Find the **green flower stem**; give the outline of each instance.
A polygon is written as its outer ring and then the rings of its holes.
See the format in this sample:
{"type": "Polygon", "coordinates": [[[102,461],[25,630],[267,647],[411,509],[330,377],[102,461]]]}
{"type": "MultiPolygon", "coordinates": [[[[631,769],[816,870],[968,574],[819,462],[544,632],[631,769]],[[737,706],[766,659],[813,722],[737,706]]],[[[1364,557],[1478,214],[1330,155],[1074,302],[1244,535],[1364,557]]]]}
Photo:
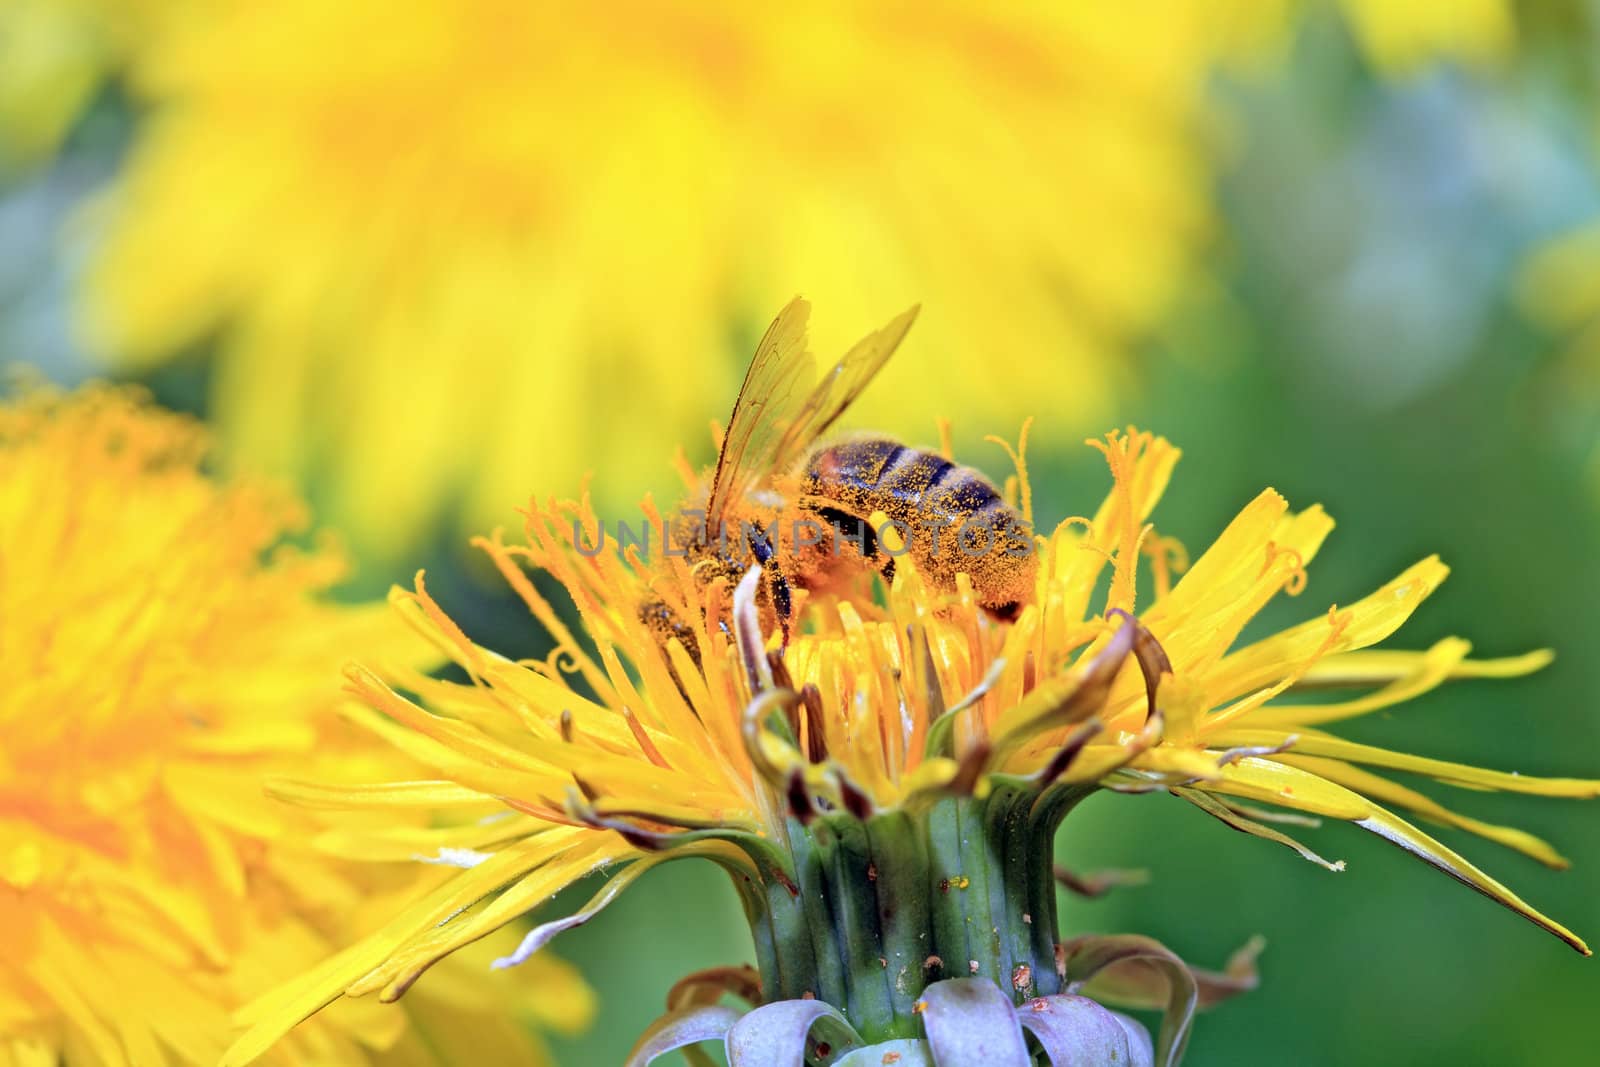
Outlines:
{"type": "Polygon", "coordinates": [[[989,875],[1000,859],[999,841],[992,849],[985,835],[984,803],[975,799],[955,798],[938,804],[928,812],[928,831],[933,868],[930,872],[931,900],[935,916],[936,952],[943,963],[944,976],[955,977],[986,975],[1000,981],[1001,970],[998,929],[1004,918],[996,915],[989,894],[989,875]]]}
{"type": "Polygon", "coordinates": [[[879,928],[882,936],[882,962],[894,1011],[896,1036],[916,1032],[915,1005],[925,982],[925,962],[933,950],[927,882],[922,872],[928,869],[927,847],[922,832],[910,816],[896,811],[870,820],[865,826],[872,844],[875,866],[873,870],[879,928]]]}
{"type": "MultiPolygon", "coordinates": [[[[1030,932],[1034,922],[1029,894],[1031,887],[1028,875],[1031,842],[1025,830],[1032,798],[1031,791],[1003,782],[996,784],[987,804],[986,839],[998,844],[1000,893],[991,893],[991,904],[999,913],[994,916],[994,928],[1000,952],[1000,973],[1008,976],[1015,993],[1024,997],[1034,995],[1037,989],[1035,976],[1040,970],[1030,932]]],[[[1056,910],[1050,908],[1052,928],[1056,910]]]]}
{"type": "MultiPolygon", "coordinates": [[[[767,899],[770,890],[744,874],[729,871],[751,930],[757,968],[763,979],[764,986],[769,982],[769,976],[777,976],[782,972],[777,945],[775,923],[771,921],[772,910],[767,899]]],[[[776,989],[776,978],[771,978],[771,983],[776,989]]]]}
{"type": "Polygon", "coordinates": [[[768,993],[767,1000],[796,998],[809,994],[841,1008],[847,1000],[843,958],[829,910],[829,892],[819,844],[798,821],[791,820],[788,828],[799,896],[787,902],[789,909],[795,913],[791,921],[800,925],[801,931],[784,942],[789,950],[801,955],[810,952],[816,981],[813,986],[786,986],[776,998],[768,993]]]}
{"type": "Polygon", "coordinates": [[[813,997],[839,1008],[867,1042],[921,1036],[917,1005],[925,986],[946,977],[987,977],[1017,1003],[1061,989],[1056,971],[1057,901],[1052,871],[1054,830],[1084,792],[1041,789],[1026,779],[996,776],[986,797],[948,797],[917,813],[895,810],[860,819],[840,811],[819,815],[806,825],[790,822],[786,862],[755,856],[760,877],[740,888],[752,926],[766,1001],[813,997]]]}
{"type": "Polygon", "coordinates": [[[828,873],[831,911],[837,940],[846,962],[847,1001],[841,1006],[849,1019],[861,1021],[857,1028],[869,1043],[895,1035],[896,1015],[884,962],[882,936],[877,897],[877,876],[865,825],[850,816],[833,816],[817,820],[813,831],[821,843],[819,854],[828,873]]]}
{"type": "Polygon", "coordinates": [[[1095,789],[1091,786],[1058,786],[1036,797],[1028,810],[1027,820],[1020,831],[1026,835],[1028,853],[1031,857],[1027,871],[1030,901],[1049,901],[1048,917],[1042,920],[1039,912],[1031,914],[1030,933],[1035,964],[1033,976],[1040,996],[1064,992],[1063,980],[1056,970],[1055,955],[1058,931],[1056,906],[1057,894],[1054,872],[1054,845],[1056,833],[1064,819],[1077,804],[1095,789]]]}

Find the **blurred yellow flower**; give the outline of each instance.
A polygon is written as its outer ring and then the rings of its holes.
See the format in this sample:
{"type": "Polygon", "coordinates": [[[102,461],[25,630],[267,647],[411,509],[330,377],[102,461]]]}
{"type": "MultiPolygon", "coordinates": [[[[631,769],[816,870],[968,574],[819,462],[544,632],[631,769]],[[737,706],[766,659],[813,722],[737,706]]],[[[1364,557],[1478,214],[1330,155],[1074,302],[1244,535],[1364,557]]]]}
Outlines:
{"type": "MultiPolygon", "coordinates": [[[[790,900],[807,877],[799,827],[854,816],[878,849],[872,819],[926,811],[946,798],[1037,794],[1024,820],[1028,826],[1095,789],[1172,792],[1232,827],[1293,848],[1312,861],[1341,871],[1271,824],[1325,818],[1348,821],[1403,848],[1587,953],[1585,943],[1396,812],[1473,833],[1559,868],[1566,861],[1531,834],[1471,819],[1377,772],[1411,772],[1464,788],[1586,798],[1600,794],[1600,782],[1499,773],[1343,740],[1324,726],[1398,705],[1453,678],[1506,678],[1540,668],[1548,653],[1479,662],[1457,637],[1423,651],[1369,651],[1398,629],[1447,574],[1436,557],[1417,563],[1367,597],[1271,636],[1241,644],[1241,631],[1277,595],[1303,593],[1308,565],[1334,524],[1318,506],[1297,513],[1272,489],[1251,501],[1189,568],[1182,547],[1147,523],[1179,456],[1165,439],[1133,431],[1090,442],[1109,463],[1114,488],[1094,516],[1069,518],[1040,541],[1035,595],[1013,625],[989,618],[963,575],[954,594],[941,594],[901,555],[885,604],[869,594],[811,598],[804,627],[779,655],[779,635],[761,633],[755,570],[736,588],[701,581],[684,557],[595,546],[598,517],[585,499],[531,506],[523,544],[492,537],[477,542],[557,643],[548,660],[512,662],[473,642],[442,610],[422,582],[391,597],[397,609],[470,677],[468,684],[403,677],[404,694],[363,666],[348,671],[370,727],[436,770],[438,796],[499,798],[525,832],[486,850],[481,862],[325,967],[254,1005],[255,1027],[225,1061],[237,1065],[334,996],[399,997],[425,969],[600,867],[620,869],[588,907],[536,929],[503,964],[522,962],[559,931],[587,920],[655,862],[697,855],[729,868],[752,916],[790,900]],[[584,629],[572,633],[528,576],[530,568],[557,580],[574,603],[584,629]],[[676,619],[678,636],[661,637],[661,611],[676,619]]],[[[346,791],[343,802],[405,814],[436,799],[409,784],[346,791]]],[[[818,988],[769,971],[758,935],[764,989],[797,998],[818,988]]],[[[310,783],[279,788],[315,804],[339,804],[340,790],[310,783]]],[[[1034,909],[1021,936],[1052,939],[1034,909]]],[[[1038,966],[1016,980],[1045,982],[1038,966]]],[[[1029,499],[1019,455],[1020,500],[1029,499]]]]}
{"type": "MultiPolygon", "coordinates": [[[[295,500],[259,484],[218,485],[199,472],[205,437],[193,421],[153,409],[133,390],[96,386],[69,395],[30,385],[0,408],[0,848],[0,1064],[213,1065],[234,1032],[230,1014],[248,998],[312,965],[444,873],[434,866],[357,864],[335,859],[350,828],[266,798],[265,775],[313,771],[334,780],[406,773],[407,763],[341,718],[336,672],[347,651],[418,666],[429,659],[380,606],[338,606],[322,596],[343,567],[330,547],[298,552],[278,545],[306,519],[295,500]]],[[[570,1028],[591,1012],[588,990],[557,960],[524,983],[489,983],[468,961],[454,966],[406,1012],[359,1007],[334,1013],[273,1049],[271,1062],[287,1065],[457,1064],[490,1049],[496,1062],[546,1063],[519,1017],[570,1028]]],[[[412,853],[431,853],[425,827],[412,825],[412,853]]]]}
{"type": "MultiPolygon", "coordinates": [[[[802,288],[839,318],[819,324],[824,337],[886,303],[930,302],[917,357],[894,369],[865,411],[884,429],[924,436],[909,398],[974,417],[1009,416],[1014,393],[1050,398],[1050,433],[1065,442],[1138,377],[1129,356],[1187,283],[1212,225],[1209,80],[1219,59],[1282,34],[1309,5],[1253,0],[1144,6],[827,5],[783,12],[724,3],[687,11],[645,1],[581,12],[498,2],[187,4],[177,1],[21,0],[0,14],[0,122],[27,156],[51,146],[104,72],[124,67],[145,120],[104,217],[104,242],[89,274],[84,323],[92,347],[126,370],[170,359],[203,338],[221,338],[212,390],[226,457],[308,483],[361,548],[395,556],[454,509],[478,529],[534,484],[563,485],[592,468],[611,486],[651,424],[696,438],[705,397],[726,385],[728,332],[802,288]],[[974,352],[992,362],[985,378],[959,373],[974,352]],[[1019,360],[1044,338],[1051,358],[1019,360]]],[[[1380,67],[1399,72],[1439,54],[1486,55],[1510,40],[1503,0],[1408,5],[1346,0],[1341,5],[1380,67]]]]}
{"type": "Polygon", "coordinates": [[[293,0],[192,14],[139,50],[133,86],[149,113],[104,216],[104,242],[88,276],[87,333],[122,368],[142,368],[220,330],[214,397],[228,455],[314,483],[361,545],[396,552],[461,495],[472,519],[488,522],[535,484],[570,484],[587,468],[612,476],[645,444],[643,426],[698,438],[706,397],[726,386],[729,324],[805,289],[847,324],[871,307],[926,298],[933,305],[917,360],[895,370],[866,411],[886,428],[928,433],[906,415],[909,396],[983,415],[1006,411],[1018,391],[1048,398],[1061,431],[1103,410],[1109,391],[1128,380],[1127,348],[1171,302],[1211,224],[1203,87],[1237,27],[1230,6],[1167,2],[1136,14],[1097,5],[1045,5],[1023,10],[954,3],[775,10],[726,3],[688,10],[645,2],[579,11],[482,0],[328,4],[293,0]],[[985,379],[959,373],[975,352],[992,362],[985,379]],[[1045,338],[1050,359],[1019,360],[1045,338]],[[984,293],[1005,292],[1003,313],[984,293]]]}

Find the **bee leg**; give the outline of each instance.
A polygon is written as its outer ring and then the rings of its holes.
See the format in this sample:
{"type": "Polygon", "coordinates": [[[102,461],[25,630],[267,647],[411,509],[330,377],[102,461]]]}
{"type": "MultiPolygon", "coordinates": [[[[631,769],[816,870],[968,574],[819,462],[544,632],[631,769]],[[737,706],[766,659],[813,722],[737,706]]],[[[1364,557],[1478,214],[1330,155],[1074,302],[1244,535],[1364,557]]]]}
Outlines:
{"type": "MultiPolygon", "coordinates": [[[[639,607],[639,618],[652,633],[663,650],[671,638],[677,638],[693,663],[698,667],[701,662],[699,647],[693,630],[681,621],[665,602],[657,600],[645,603],[639,607]]],[[[666,664],[667,670],[683,699],[692,706],[692,700],[669,656],[666,664]]]]}
{"type": "Polygon", "coordinates": [[[762,567],[769,586],[769,591],[782,634],[782,646],[786,648],[791,637],[790,623],[792,612],[792,599],[790,587],[776,561],[776,553],[770,544],[764,540],[757,539],[752,542],[753,554],[762,567]]]}
{"type": "Polygon", "coordinates": [[[790,641],[791,631],[792,600],[790,588],[787,580],[775,565],[767,570],[771,586],[775,610],[782,633],[782,645],[785,649],[790,641]]]}

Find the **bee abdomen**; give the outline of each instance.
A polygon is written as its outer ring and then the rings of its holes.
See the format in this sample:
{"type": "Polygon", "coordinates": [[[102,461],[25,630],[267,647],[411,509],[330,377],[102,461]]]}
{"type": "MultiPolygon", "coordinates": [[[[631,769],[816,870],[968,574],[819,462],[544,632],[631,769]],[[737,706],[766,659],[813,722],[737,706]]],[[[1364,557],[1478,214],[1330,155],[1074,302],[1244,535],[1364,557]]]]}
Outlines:
{"type": "MultiPolygon", "coordinates": [[[[961,572],[971,578],[978,603],[997,618],[1014,621],[1020,608],[1032,600],[1037,569],[1031,531],[994,485],[980,473],[928,452],[888,439],[865,438],[825,447],[810,455],[803,474],[800,506],[816,512],[860,544],[863,557],[876,558],[879,544],[870,534],[869,519],[880,511],[901,525],[910,538],[906,547],[922,573],[940,589],[955,589],[961,572]]],[[[881,568],[887,577],[892,558],[881,568]]]]}
{"type": "Polygon", "coordinates": [[[996,489],[980,474],[935,454],[888,439],[871,438],[849,441],[818,450],[808,461],[804,476],[805,493],[834,500],[862,518],[880,510],[898,519],[931,511],[951,516],[970,516],[996,509],[1002,514],[1011,512],[996,489]]]}

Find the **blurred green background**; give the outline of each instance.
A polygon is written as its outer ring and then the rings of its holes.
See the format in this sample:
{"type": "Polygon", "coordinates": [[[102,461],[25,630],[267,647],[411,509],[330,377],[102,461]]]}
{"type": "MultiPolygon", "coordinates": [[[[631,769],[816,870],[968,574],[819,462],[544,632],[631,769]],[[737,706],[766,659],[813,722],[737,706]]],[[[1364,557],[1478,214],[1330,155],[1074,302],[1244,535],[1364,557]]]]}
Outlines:
{"type": "MultiPolygon", "coordinates": [[[[1156,522],[1197,551],[1265,484],[1302,506],[1321,501],[1340,523],[1300,598],[1277,604],[1256,625],[1263,631],[1353,600],[1426,553],[1441,552],[1454,575],[1400,635],[1407,648],[1460,632],[1486,657],[1554,646],[1556,665],[1529,680],[1450,687],[1343,730],[1350,737],[1469,763],[1557,776],[1600,773],[1600,598],[1600,520],[1593,478],[1600,392],[1563,324],[1530,313],[1527,265],[1550,242],[1600,221],[1600,170],[1593,147],[1595,26],[1582,6],[1520,10],[1516,54],[1496,66],[1437,61],[1401,77],[1379,75],[1338,14],[1315,6],[1297,22],[1282,61],[1209,79],[1216,125],[1215,224],[1203,250],[1204,270],[1157,325],[1118,354],[1132,382],[1101,422],[1154,428],[1183,446],[1184,458],[1156,522]]],[[[1170,798],[1101,795],[1068,819],[1059,847],[1069,867],[1146,867],[1152,881],[1093,902],[1066,899],[1063,918],[1073,931],[1146,932],[1198,964],[1217,966],[1252,933],[1268,938],[1261,989],[1200,1020],[1188,1061],[1196,1064],[1591,1063],[1600,969],[1496,906],[1354,828],[1329,826],[1306,840],[1350,868],[1335,876],[1269,844],[1237,835],[1170,798]]],[[[70,224],[81,204],[120,167],[140,110],[113,84],[96,95],[51,161],[8,171],[0,204],[0,355],[69,382],[101,371],[72,324],[86,241],[70,224]]],[[[596,921],[558,943],[602,994],[601,1020],[589,1036],[559,1043],[566,1063],[616,1064],[681,973],[750,956],[733,895],[715,871],[682,864],[655,872],[596,921]]],[[[1520,825],[1552,840],[1575,864],[1565,875],[1445,830],[1442,835],[1542,909],[1592,939],[1600,937],[1600,821],[1590,805],[1484,794],[1457,805],[1477,817],[1520,825]]],[[[522,610],[465,555],[456,524],[443,520],[412,555],[363,559],[349,595],[371,596],[426,564],[432,587],[469,632],[511,655],[539,647],[522,610]]],[[[1035,508],[1048,521],[1092,509],[1108,481],[1097,453],[1060,444],[1034,454],[1035,508]]],[[[210,417],[212,341],[154,369],[135,373],[168,405],[210,417]]],[[[722,416],[747,353],[749,318],[732,316],[702,420],[722,416]]],[[[1009,434],[1026,414],[1049,419],[1057,398],[1017,395],[1013,422],[968,430],[1009,434]]],[[[1004,378],[1009,369],[978,356],[969,373],[1004,378]]],[[[1004,458],[968,449],[967,458],[998,471],[1004,458]]],[[[663,429],[662,461],[678,441],[677,424],[663,429]]],[[[660,484],[661,463],[625,495],[660,484]]]]}

